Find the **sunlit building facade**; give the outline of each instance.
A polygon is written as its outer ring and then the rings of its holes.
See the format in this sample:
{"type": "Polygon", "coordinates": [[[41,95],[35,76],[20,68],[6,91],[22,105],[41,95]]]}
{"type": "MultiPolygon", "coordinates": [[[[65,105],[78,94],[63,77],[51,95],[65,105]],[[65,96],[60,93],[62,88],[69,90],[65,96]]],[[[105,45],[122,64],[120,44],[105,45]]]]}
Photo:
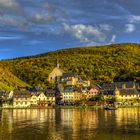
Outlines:
{"type": "Polygon", "coordinates": [[[23,107],[30,107],[31,105],[30,98],[31,100],[31,93],[29,91],[25,90],[16,90],[15,92],[14,90],[13,101],[13,107],[20,107],[18,108],[23,107]]]}

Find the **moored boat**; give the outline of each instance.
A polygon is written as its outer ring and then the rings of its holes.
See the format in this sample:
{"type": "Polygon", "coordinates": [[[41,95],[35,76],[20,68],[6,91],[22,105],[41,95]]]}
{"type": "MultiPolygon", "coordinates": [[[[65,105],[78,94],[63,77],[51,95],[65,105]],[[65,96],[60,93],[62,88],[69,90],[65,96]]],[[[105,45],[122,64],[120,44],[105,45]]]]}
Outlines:
{"type": "Polygon", "coordinates": [[[104,109],[107,110],[115,110],[118,109],[114,106],[104,106],[104,109]]]}

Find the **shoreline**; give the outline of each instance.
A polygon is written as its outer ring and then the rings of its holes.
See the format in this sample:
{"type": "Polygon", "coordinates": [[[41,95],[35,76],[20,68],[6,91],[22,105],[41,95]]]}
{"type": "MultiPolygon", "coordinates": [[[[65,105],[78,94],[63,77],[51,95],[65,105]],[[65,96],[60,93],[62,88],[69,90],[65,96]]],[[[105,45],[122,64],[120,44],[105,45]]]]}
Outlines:
{"type": "MultiPolygon", "coordinates": [[[[103,109],[103,106],[57,106],[53,107],[0,107],[0,110],[13,109],[103,109]]],[[[117,108],[140,108],[140,106],[120,106],[117,108]]]]}
{"type": "Polygon", "coordinates": [[[0,110],[7,109],[95,109],[104,108],[101,106],[56,106],[54,107],[0,107],[0,110]]]}

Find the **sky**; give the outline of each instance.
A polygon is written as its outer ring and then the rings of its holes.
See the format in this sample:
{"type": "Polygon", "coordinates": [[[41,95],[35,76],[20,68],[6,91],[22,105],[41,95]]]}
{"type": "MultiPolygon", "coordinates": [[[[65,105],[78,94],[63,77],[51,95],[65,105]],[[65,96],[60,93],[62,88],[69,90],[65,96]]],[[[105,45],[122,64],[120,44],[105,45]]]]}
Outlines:
{"type": "Polygon", "coordinates": [[[140,43],[140,1],[138,0],[0,0],[0,59],[7,59],[38,54],[46,52],[65,48],[85,46],[93,46],[116,43],[125,43],[129,42],[134,43],[140,43]]]}

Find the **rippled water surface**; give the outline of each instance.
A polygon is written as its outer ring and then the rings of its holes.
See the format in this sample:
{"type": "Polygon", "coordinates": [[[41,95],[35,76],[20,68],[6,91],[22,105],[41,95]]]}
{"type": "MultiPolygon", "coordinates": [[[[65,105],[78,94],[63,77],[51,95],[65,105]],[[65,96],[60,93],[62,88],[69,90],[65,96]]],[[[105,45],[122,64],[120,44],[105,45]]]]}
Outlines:
{"type": "Polygon", "coordinates": [[[5,110],[0,110],[0,140],[140,140],[140,109],[136,108],[127,108],[119,109],[115,111],[108,111],[92,109],[92,110],[69,109],[27,109],[5,110]]]}

